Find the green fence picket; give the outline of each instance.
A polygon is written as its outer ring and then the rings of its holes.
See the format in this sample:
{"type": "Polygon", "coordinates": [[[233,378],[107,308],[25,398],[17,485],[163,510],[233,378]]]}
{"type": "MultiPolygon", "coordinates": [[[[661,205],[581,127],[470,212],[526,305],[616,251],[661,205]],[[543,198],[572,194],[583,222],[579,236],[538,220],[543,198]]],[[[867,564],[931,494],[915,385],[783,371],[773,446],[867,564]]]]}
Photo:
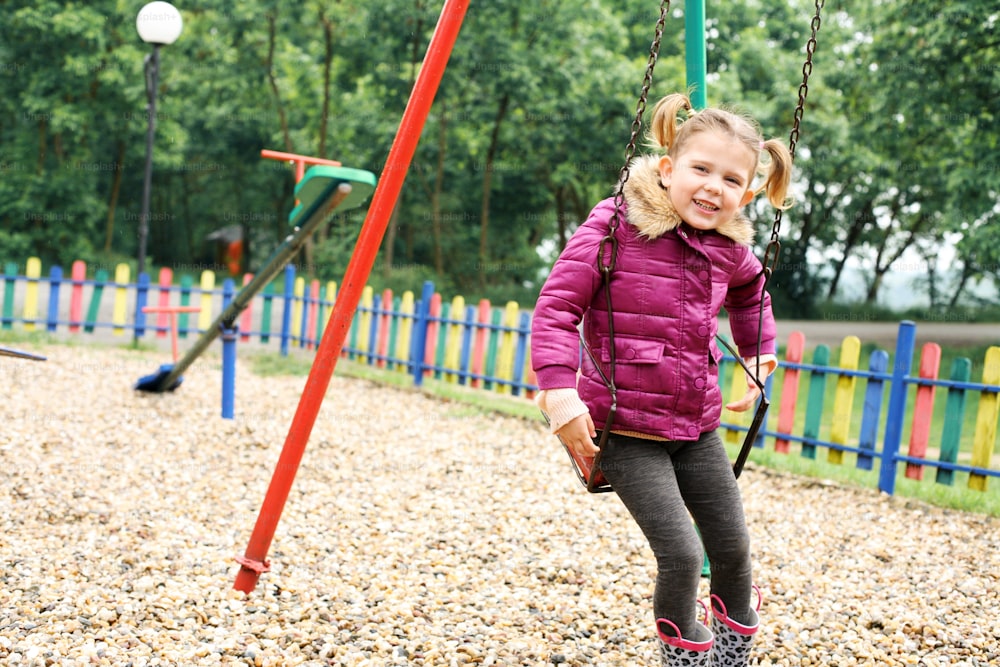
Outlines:
{"type": "MultiPolygon", "coordinates": [[[[805,423],[803,431],[803,436],[808,439],[818,440],[820,427],[824,409],[824,400],[827,375],[826,371],[812,370],[810,374],[809,388],[806,409],[805,423]]],[[[830,347],[822,343],[815,348],[812,362],[814,366],[825,367],[829,364],[830,347]]],[[[802,456],[812,459],[816,458],[816,446],[810,443],[803,441],[802,450],[802,456]]]]}
{"type": "MultiPolygon", "coordinates": [[[[950,387],[947,392],[945,413],[941,439],[941,448],[939,458],[940,462],[956,463],[959,453],[961,434],[965,412],[965,390],[957,387],[950,387]]],[[[971,375],[971,360],[967,358],[958,358],[953,361],[950,380],[960,382],[969,382],[971,375]]],[[[938,468],[936,472],[936,482],[941,484],[952,485],[954,480],[954,470],[938,468]]]]}
{"type": "Polygon", "coordinates": [[[5,264],[4,275],[4,294],[3,313],[2,317],[3,321],[2,326],[3,329],[11,329],[14,317],[14,305],[15,299],[16,277],[18,274],[18,265],[12,261],[5,264]]]}
{"type": "Polygon", "coordinates": [[[109,272],[105,269],[100,269],[96,271],[94,285],[84,327],[84,331],[88,333],[93,332],[98,319],[101,299],[103,294],[104,286],[109,281],[109,272]]]}

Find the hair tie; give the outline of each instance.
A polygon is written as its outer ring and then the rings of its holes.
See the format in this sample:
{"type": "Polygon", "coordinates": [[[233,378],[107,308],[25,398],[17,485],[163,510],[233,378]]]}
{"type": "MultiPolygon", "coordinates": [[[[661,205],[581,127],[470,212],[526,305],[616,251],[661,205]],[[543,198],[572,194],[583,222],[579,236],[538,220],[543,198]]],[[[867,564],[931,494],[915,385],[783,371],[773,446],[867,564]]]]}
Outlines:
{"type": "Polygon", "coordinates": [[[759,144],[759,150],[764,150],[765,146],[765,142],[764,141],[760,141],[759,144]]]}

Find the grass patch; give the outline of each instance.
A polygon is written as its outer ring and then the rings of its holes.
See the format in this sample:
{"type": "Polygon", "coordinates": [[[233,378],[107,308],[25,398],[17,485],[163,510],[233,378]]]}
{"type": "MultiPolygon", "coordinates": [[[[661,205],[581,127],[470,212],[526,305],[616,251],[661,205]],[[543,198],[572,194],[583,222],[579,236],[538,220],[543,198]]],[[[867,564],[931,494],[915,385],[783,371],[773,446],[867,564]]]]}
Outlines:
{"type": "MultiPolygon", "coordinates": [[[[415,387],[412,375],[403,371],[379,368],[344,358],[337,360],[336,374],[390,386],[409,391],[418,391],[437,398],[462,404],[463,408],[455,412],[456,416],[499,414],[535,420],[541,420],[539,411],[531,400],[521,397],[503,395],[495,392],[476,389],[439,379],[425,377],[421,387],[415,387]]],[[[283,375],[308,375],[312,364],[312,357],[290,355],[286,357],[277,353],[265,352],[247,357],[254,373],[264,376],[283,375]]]]}
{"type": "Polygon", "coordinates": [[[160,349],[154,341],[136,340],[131,337],[122,337],[120,344],[110,344],[106,342],[100,342],[77,336],[67,336],[63,334],[54,334],[45,330],[28,331],[10,329],[12,330],[0,330],[0,344],[7,346],[27,345],[37,347],[43,347],[56,345],[73,348],[80,347],[111,347],[142,352],[152,352],[160,349]]]}
{"type": "MultiPolygon", "coordinates": [[[[925,466],[923,482],[905,477],[905,466],[899,465],[897,469],[894,496],[918,500],[935,506],[1000,517],[1000,480],[993,479],[988,482],[986,492],[969,489],[967,483],[969,474],[956,472],[952,486],[934,482],[935,468],[925,466]]],[[[816,448],[817,459],[811,459],[801,455],[794,442],[790,453],[782,454],[773,450],[773,441],[767,437],[765,448],[753,448],[748,460],[763,467],[806,477],[829,480],[841,485],[878,493],[879,459],[874,459],[872,471],[855,468],[855,454],[844,453],[844,464],[834,464],[827,461],[823,448],[816,448]]],[[[726,443],[731,458],[735,459],[740,445],[726,443]]]]}

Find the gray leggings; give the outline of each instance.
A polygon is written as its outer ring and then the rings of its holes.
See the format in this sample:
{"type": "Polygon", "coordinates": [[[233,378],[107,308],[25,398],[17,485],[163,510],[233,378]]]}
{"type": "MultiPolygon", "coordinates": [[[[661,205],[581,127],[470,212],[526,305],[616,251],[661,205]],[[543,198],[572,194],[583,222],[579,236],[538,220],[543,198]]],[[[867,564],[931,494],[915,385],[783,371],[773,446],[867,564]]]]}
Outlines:
{"type": "Polygon", "coordinates": [[[745,624],[751,620],[750,603],[752,580],[749,536],[740,494],[725,448],[717,432],[711,430],[692,442],[660,442],[612,434],[602,451],[601,470],[646,537],[655,556],[658,568],[653,600],[655,619],[665,618],[674,622],[686,638],[694,633],[700,608],[696,604],[700,577],[706,553],[711,567],[710,592],[722,599],[731,618],[745,624]]]}

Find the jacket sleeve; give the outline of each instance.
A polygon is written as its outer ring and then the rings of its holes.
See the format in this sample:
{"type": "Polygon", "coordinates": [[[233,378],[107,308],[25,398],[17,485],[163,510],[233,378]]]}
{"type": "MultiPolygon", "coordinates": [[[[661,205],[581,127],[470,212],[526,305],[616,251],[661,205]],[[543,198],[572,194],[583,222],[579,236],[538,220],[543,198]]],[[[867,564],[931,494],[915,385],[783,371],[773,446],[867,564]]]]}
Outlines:
{"type": "Polygon", "coordinates": [[[587,220],[573,235],[555,263],[539,294],[532,319],[531,332],[531,360],[539,388],[543,390],[559,388],[576,387],[576,378],[580,363],[580,339],[579,326],[601,284],[601,276],[597,264],[600,241],[606,235],[611,206],[603,201],[591,213],[587,220]]]}
{"type": "Polygon", "coordinates": [[[744,358],[776,354],[776,327],[771,305],[770,295],[763,289],[765,280],[761,263],[747,247],[739,246],[736,268],[732,276],[724,305],[729,316],[729,321],[734,341],[740,353],[744,358]],[[760,328],[760,349],[758,350],[758,328],[760,328]]]}

